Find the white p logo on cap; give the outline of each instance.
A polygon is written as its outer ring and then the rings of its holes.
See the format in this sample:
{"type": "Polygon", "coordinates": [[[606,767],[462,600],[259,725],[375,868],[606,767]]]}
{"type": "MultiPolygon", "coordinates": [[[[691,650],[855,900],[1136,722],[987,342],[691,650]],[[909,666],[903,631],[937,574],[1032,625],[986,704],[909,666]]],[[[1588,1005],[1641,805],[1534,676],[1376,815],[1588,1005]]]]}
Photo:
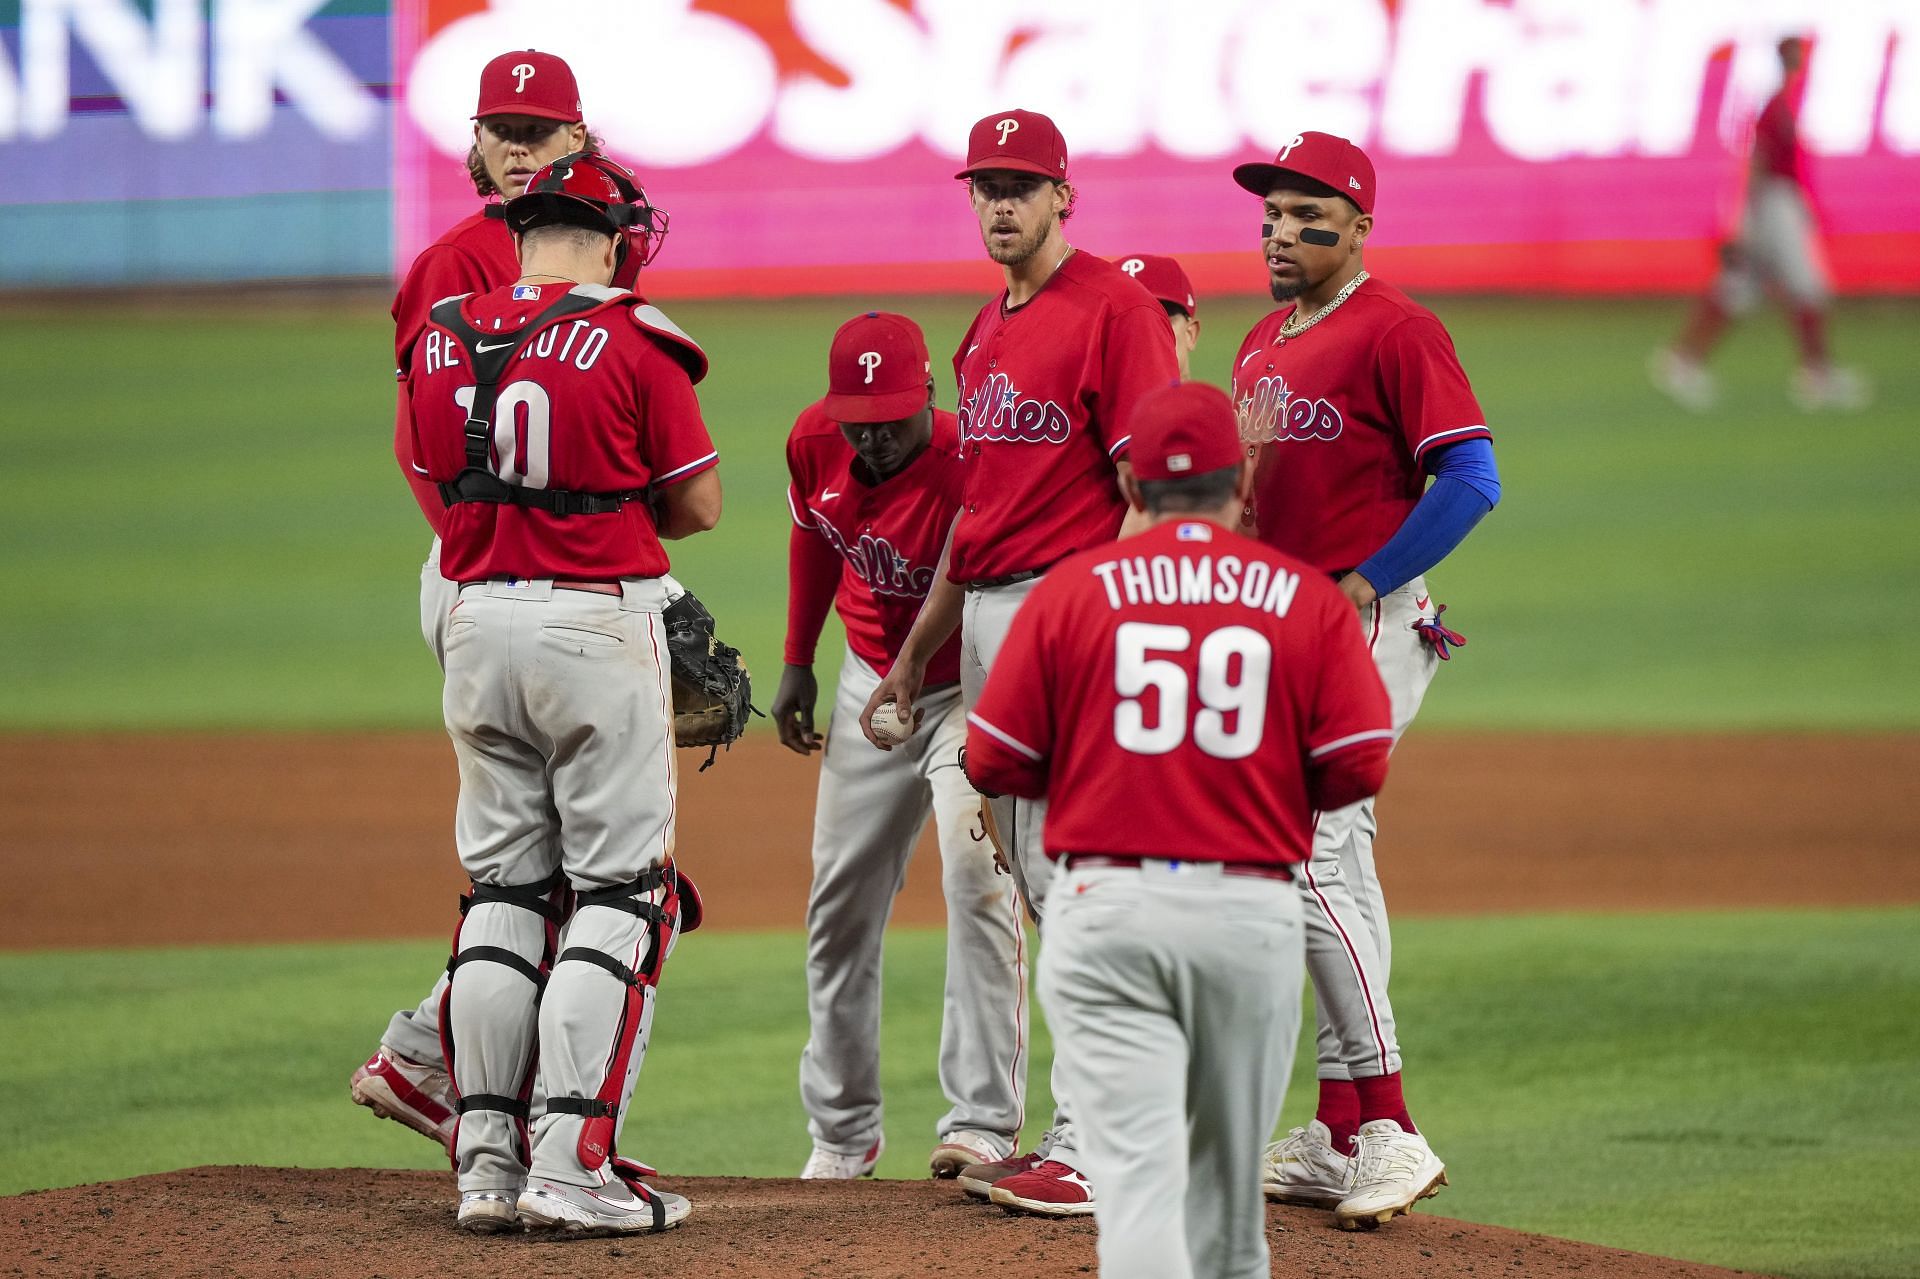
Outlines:
{"type": "Polygon", "coordinates": [[[523,93],[526,81],[535,75],[536,69],[532,64],[522,63],[514,66],[511,73],[516,77],[516,93],[523,93]]]}
{"type": "Polygon", "coordinates": [[[1138,258],[1129,258],[1121,264],[1122,271],[1136,278],[1140,272],[1144,270],[1145,264],[1143,260],[1138,258]]]}
{"type": "Polygon", "coordinates": [[[1018,119],[1006,118],[996,122],[995,128],[999,131],[999,140],[997,145],[1004,146],[1009,136],[1020,128],[1018,119]]]}
{"type": "Polygon", "coordinates": [[[865,351],[859,355],[858,362],[865,370],[864,384],[871,384],[874,379],[874,372],[882,362],[882,355],[876,351],[865,351]]]}
{"type": "Polygon", "coordinates": [[[1293,149],[1304,144],[1304,136],[1297,134],[1283,146],[1276,157],[1276,163],[1284,163],[1293,149]]]}

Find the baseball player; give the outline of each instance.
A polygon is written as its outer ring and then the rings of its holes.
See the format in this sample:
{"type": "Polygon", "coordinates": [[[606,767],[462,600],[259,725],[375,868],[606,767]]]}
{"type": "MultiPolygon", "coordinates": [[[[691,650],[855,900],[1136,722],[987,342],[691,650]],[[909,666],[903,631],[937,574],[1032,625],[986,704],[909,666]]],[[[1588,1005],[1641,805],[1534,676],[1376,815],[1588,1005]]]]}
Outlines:
{"type": "Polygon", "coordinates": [[[786,664],[771,712],[783,745],[802,754],[823,750],[813,836],[813,879],[808,908],[809,1040],[801,1058],[800,1081],[813,1145],[802,1178],[849,1178],[871,1174],[883,1146],[879,1058],[882,934],[919,833],[931,810],[940,840],[948,949],[939,1075],[951,1108],[939,1123],[929,1171],[938,1178],[1012,1154],[1023,1121],[1027,1019],[1024,933],[1011,881],[995,871],[990,846],[973,835],[981,803],[957,765],[964,734],[957,635],[934,653],[916,709],[921,722],[903,747],[886,753],[873,748],[858,729],[860,713],[896,654],[928,592],[961,496],[963,470],[954,415],[933,409],[930,362],[921,329],[905,316],[870,312],[847,321],[834,336],[828,360],[829,393],[799,416],[787,441],[791,530],[786,664]],[[828,608],[837,604],[848,642],[826,740],[814,732],[814,652],[828,608]]]}
{"type": "Polygon", "coordinates": [[[1022,607],[969,722],[966,770],[984,790],[1049,797],[1045,850],[1064,867],[1053,893],[1038,986],[1062,1063],[1075,1081],[1079,1152],[1100,1190],[1096,1215],[1102,1276],[1269,1276],[1261,1179],[1263,1137],[1277,1120],[1298,1033],[1303,957],[1301,896],[1288,881],[1310,854],[1313,809],[1337,809],[1375,794],[1384,778],[1391,735],[1389,701],[1342,593],[1311,565],[1232,531],[1250,494],[1251,464],[1241,456],[1232,402],[1215,387],[1188,382],[1148,395],[1130,420],[1132,476],[1123,484],[1152,521],[1149,531],[1073,557],[1055,569],[1022,607]]]}
{"type": "Polygon", "coordinates": [[[1809,189],[1807,156],[1798,131],[1809,46],[1804,36],[1789,36],[1777,44],[1784,80],[1755,123],[1746,176],[1747,187],[1740,226],[1721,248],[1722,269],[1674,345],[1654,353],[1648,368],[1655,386],[1686,408],[1703,412],[1717,401],[1717,386],[1705,364],[1735,316],[1752,310],[1764,288],[1774,294],[1789,311],[1800,359],[1790,390],[1794,402],[1805,411],[1862,409],[1870,399],[1869,387],[1857,373],[1831,364],[1826,339],[1826,312],[1831,288],[1820,249],[1809,189]]]}
{"type": "Polygon", "coordinates": [[[1164,255],[1132,254],[1113,259],[1114,264],[1141,284],[1162,305],[1173,331],[1180,378],[1185,381],[1190,375],[1190,357],[1197,344],[1200,329],[1194,292],[1189,278],[1176,259],[1164,255]]]}
{"type": "MultiPolygon", "coordinates": [[[[1063,232],[1075,198],[1064,139],[1048,116],[1015,109],[983,118],[971,129],[964,179],[987,253],[1003,267],[1005,287],[975,318],[954,356],[965,483],[948,553],[898,657],[863,709],[862,728],[875,743],[871,715],[888,700],[911,719],[934,656],[959,627],[962,702],[973,705],[1016,611],[1047,570],[1073,552],[1114,540],[1128,508],[1118,485],[1128,442],[1122,427],[1140,396],[1177,379],[1178,368],[1168,323],[1160,306],[1112,262],[1072,249],[1063,232]]],[[[1056,1120],[1033,1153],[961,1169],[962,1189],[1015,1210],[1067,1217],[1092,1212],[1094,1191],[1075,1165],[1067,1082],[1056,1066],[1053,1074],[1056,1120]]],[[[1011,869],[1030,911],[1041,920],[1051,870],[1039,843],[1044,804],[1009,798],[991,801],[996,824],[1009,841],[1011,869]]]]}
{"type": "MultiPolygon", "coordinates": [[[[465,164],[479,196],[491,200],[417,256],[393,300],[396,362],[402,378],[433,303],[450,296],[482,292],[512,283],[520,274],[517,252],[498,200],[520,195],[534,171],[566,154],[598,145],[584,121],[573,73],[565,62],[552,54],[522,49],[501,54],[487,63],[480,74],[473,143],[465,164]]],[[[451,1148],[454,1120],[451,1085],[441,1056],[438,1011],[447,984],[444,973],[417,1007],[396,1011],[375,1053],[351,1075],[352,1100],[451,1148]]],[[[440,572],[441,537],[446,509],[436,489],[413,468],[409,407],[403,394],[396,405],[395,447],[397,460],[434,535],[421,575],[421,631],[437,661],[444,665],[444,630],[457,590],[440,572]]],[[[629,289],[665,234],[665,218],[660,214],[626,228],[629,247],[614,283],[629,289]]]]}
{"type": "MultiPolygon", "coordinates": [[[[1295,136],[1270,163],[1242,164],[1232,172],[1236,183],[1264,200],[1263,248],[1272,296],[1283,305],[1253,326],[1235,360],[1234,391],[1242,438],[1258,466],[1248,518],[1262,543],[1310,563],[1333,579],[1355,609],[1392,704],[1395,739],[1409,724],[1454,635],[1443,627],[1422,575],[1447,555],[1498,500],[1500,488],[1487,425],[1445,329],[1431,313],[1364,270],[1363,248],[1373,223],[1376,175],[1365,152],[1344,138],[1309,131],[1295,136]]],[[[1308,966],[1317,996],[1320,1097],[1316,1118],[1269,1151],[1267,1192],[1282,1201],[1331,1206],[1343,1228],[1377,1226],[1445,1183],[1444,1167],[1410,1117],[1402,1094],[1400,1054],[1388,995],[1389,927],[1373,856],[1374,805],[1371,799],[1318,813],[1311,859],[1303,872],[1308,966]]]]}
{"type": "Polygon", "coordinates": [[[673,867],[675,780],[671,686],[661,614],[670,600],[663,540],[711,529],[721,513],[717,457],[692,388],[707,370],[701,349],[631,292],[607,287],[629,243],[625,228],[652,216],[620,166],[582,151],[537,171],[504,211],[522,261],[516,284],[437,302],[405,368],[414,464],[445,500],[441,569],[461,588],[446,630],[444,714],[462,776],[454,838],[473,887],[456,934],[439,1024],[457,1099],[454,1150],[461,1227],[488,1234],[518,1225],[586,1233],[657,1231],[678,1224],[691,1210],[684,1197],[656,1192],[617,1159],[616,1132],[646,1051],[654,988],[677,933],[698,924],[698,898],[673,867]]]}

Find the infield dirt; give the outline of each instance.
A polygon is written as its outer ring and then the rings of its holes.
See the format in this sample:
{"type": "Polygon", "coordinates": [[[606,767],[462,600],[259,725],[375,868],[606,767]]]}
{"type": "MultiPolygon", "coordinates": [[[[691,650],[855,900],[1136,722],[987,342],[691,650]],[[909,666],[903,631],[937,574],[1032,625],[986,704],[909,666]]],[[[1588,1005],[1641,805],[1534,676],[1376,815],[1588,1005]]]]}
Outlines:
{"type": "MultiPolygon", "coordinates": [[[[450,841],[456,779],[451,747],[441,734],[0,736],[0,947],[18,949],[437,936],[450,933],[463,880],[450,841]]],[[[1378,864],[1396,915],[1881,904],[1920,901],[1920,809],[1870,800],[1920,775],[1920,735],[1613,736],[1414,733],[1398,751],[1381,806],[1378,864]]],[[[679,861],[703,888],[710,926],[734,930],[803,926],[816,766],[757,735],[697,773],[698,753],[683,751],[679,861]]],[[[942,924],[937,852],[924,840],[894,914],[900,923],[942,924]]]]}

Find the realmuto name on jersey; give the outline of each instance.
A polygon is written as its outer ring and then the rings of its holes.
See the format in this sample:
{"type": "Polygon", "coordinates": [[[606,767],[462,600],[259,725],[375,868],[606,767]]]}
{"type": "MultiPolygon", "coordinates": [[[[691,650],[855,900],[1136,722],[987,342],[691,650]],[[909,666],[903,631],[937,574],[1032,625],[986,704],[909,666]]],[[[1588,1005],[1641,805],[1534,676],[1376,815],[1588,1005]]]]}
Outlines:
{"type": "Polygon", "coordinates": [[[1268,375],[1256,380],[1240,398],[1236,405],[1242,442],[1268,443],[1288,441],[1333,440],[1341,434],[1345,422],[1338,409],[1325,399],[1296,395],[1280,375],[1268,375]]]}
{"type": "Polygon", "coordinates": [[[829,543],[844,557],[860,580],[866,583],[875,594],[925,599],[930,590],[935,572],[932,566],[915,568],[886,538],[864,534],[850,544],[829,520],[816,511],[814,515],[815,525],[829,543]]]}
{"type": "Polygon", "coordinates": [[[1053,401],[1022,397],[1007,373],[992,373],[961,405],[957,416],[962,441],[977,440],[1050,444],[1063,444],[1070,436],[1071,424],[1066,412],[1053,401]]]}

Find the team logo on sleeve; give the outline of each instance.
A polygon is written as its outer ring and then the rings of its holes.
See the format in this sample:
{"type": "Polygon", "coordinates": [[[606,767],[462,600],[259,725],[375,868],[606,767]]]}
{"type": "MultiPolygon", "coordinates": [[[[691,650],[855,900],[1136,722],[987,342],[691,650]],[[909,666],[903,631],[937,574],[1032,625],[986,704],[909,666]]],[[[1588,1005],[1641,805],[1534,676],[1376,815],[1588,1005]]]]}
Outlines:
{"type": "Polygon", "coordinates": [[[1003,373],[993,373],[969,396],[963,395],[958,417],[962,443],[972,440],[1059,445],[1065,442],[1071,433],[1071,422],[1064,411],[1054,402],[1022,397],[1009,376],[1003,373]]]}
{"type": "Polygon", "coordinates": [[[1244,390],[1236,405],[1241,440],[1248,444],[1336,439],[1343,431],[1344,421],[1338,409],[1324,398],[1315,399],[1293,393],[1281,376],[1273,375],[1259,378],[1244,390]]]}

